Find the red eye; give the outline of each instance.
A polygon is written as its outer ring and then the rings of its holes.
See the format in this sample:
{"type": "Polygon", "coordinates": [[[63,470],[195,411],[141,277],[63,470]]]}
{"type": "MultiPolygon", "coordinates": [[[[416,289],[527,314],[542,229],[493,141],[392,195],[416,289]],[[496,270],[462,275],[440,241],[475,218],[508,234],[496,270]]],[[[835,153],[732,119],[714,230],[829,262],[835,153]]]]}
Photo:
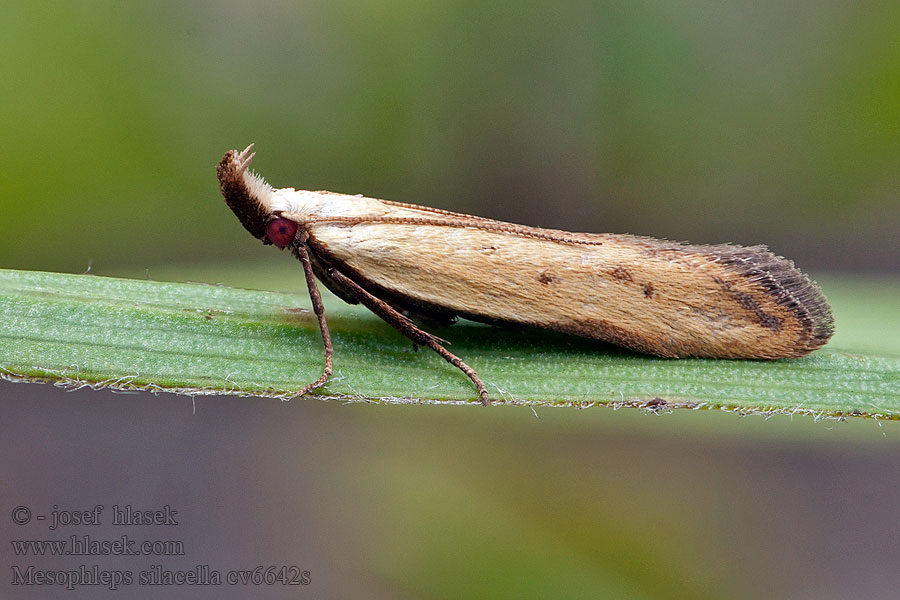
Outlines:
{"type": "Polygon", "coordinates": [[[295,222],[282,218],[278,218],[268,223],[266,236],[272,243],[280,248],[284,248],[293,242],[297,232],[298,226],[295,222]]]}

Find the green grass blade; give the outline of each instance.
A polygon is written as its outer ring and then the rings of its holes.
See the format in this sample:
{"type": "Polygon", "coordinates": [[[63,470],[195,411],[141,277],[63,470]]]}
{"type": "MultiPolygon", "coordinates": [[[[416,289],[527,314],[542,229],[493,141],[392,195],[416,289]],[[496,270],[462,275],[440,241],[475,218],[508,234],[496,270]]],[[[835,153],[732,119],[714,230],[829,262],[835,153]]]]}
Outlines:
{"type": "MultiPolygon", "coordinates": [[[[321,338],[306,295],[246,290],[199,284],[182,284],[0,269],[0,371],[7,379],[50,380],[66,384],[203,393],[225,393],[285,397],[319,376],[323,362],[321,338]]],[[[592,341],[534,329],[508,330],[466,322],[433,333],[452,341],[452,350],[481,374],[495,401],[557,405],[611,404],[632,406],[713,408],[764,413],[785,412],[824,415],[864,415],[895,419],[900,417],[900,344],[895,285],[874,286],[838,280],[832,286],[838,332],[832,344],[804,359],[770,362],[693,359],[671,360],[642,356],[592,341]],[[863,298],[865,310],[854,307],[863,298]]],[[[414,351],[410,343],[367,311],[326,296],[326,310],[335,346],[335,377],[319,394],[343,399],[391,402],[478,402],[474,389],[464,375],[428,350],[414,351]]]]}

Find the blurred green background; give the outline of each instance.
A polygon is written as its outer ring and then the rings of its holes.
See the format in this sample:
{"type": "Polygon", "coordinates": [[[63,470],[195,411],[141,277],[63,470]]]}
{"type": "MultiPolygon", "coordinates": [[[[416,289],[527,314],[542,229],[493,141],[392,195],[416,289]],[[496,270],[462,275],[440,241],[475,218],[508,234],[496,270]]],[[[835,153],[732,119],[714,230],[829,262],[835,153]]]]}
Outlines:
{"type": "MultiPolygon", "coordinates": [[[[299,265],[254,241],[218,196],[214,167],[226,149],[257,143],[256,167],[273,185],[356,193],[459,210],[520,223],[585,231],[626,232],[703,243],[764,243],[814,273],[863,273],[895,283],[900,260],[900,3],[824,2],[270,2],[38,2],[4,4],[0,32],[0,268],[14,268],[219,282],[238,286],[279,279],[282,290],[304,290],[299,265]]],[[[179,505],[186,515],[187,558],[158,560],[175,569],[210,561],[241,568],[253,561],[312,564],[316,597],[455,598],[466,596],[620,598],[890,597],[900,583],[896,498],[900,496],[900,432],[894,423],[820,423],[807,419],[743,419],[727,414],[646,415],[627,410],[543,411],[536,420],[529,409],[343,406],[310,401],[196,400],[148,395],[122,396],[2,383],[0,389],[4,467],[3,506],[126,502],[179,505]]],[[[14,589],[15,597],[45,597],[46,590],[14,589]]],[[[246,590],[217,590],[209,597],[246,597],[246,590]]],[[[297,590],[272,589],[263,597],[294,597],[297,590]]]]}
{"type": "Polygon", "coordinates": [[[218,197],[213,168],[226,149],[257,143],[257,169],[276,186],[334,190],[451,208],[528,224],[593,231],[625,232],[699,242],[765,243],[809,269],[895,271],[900,263],[900,168],[900,4],[893,2],[746,3],[742,2],[409,2],[88,2],[9,3],[0,22],[0,128],[4,137],[0,155],[0,264],[5,267],[81,271],[92,259],[95,271],[142,272],[161,263],[230,260],[261,256],[218,197]]]}

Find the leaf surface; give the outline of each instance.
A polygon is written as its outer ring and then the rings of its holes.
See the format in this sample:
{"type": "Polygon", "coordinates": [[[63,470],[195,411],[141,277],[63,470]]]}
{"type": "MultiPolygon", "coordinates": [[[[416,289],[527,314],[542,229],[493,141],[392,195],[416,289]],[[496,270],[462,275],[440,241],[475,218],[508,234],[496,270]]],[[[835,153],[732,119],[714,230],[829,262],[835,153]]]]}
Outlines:
{"type": "MultiPolygon", "coordinates": [[[[0,372],[9,379],[48,380],[61,384],[198,393],[231,393],[285,398],[320,375],[324,356],[320,334],[306,294],[246,290],[212,285],[143,281],[86,275],[0,270],[0,372]]],[[[835,416],[862,415],[896,419],[900,414],[900,285],[836,279],[824,287],[835,309],[837,332],[829,346],[803,359],[775,361],[675,360],[644,356],[594,341],[533,329],[505,329],[467,322],[431,331],[452,343],[449,348],[479,372],[495,402],[588,406],[596,403],[662,409],[676,407],[709,408],[768,413],[785,412],[835,416]]],[[[477,403],[477,396],[467,377],[425,348],[415,352],[411,343],[366,310],[326,295],[326,312],[335,347],[335,375],[319,396],[361,401],[477,403]]]]}

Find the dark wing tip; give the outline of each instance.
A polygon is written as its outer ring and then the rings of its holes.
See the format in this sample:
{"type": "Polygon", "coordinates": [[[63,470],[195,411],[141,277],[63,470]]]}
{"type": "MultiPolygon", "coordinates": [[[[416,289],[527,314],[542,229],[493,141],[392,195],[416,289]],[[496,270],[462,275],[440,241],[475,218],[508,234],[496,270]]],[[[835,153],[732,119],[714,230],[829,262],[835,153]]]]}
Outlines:
{"type": "Polygon", "coordinates": [[[834,333],[834,321],[831,307],[818,285],[796,267],[792,261],[776,255],[763,246],[744,247],[724,245],[711,247],[720,264],[727,265],[744,277],[761,286],[767,294],[774,297],[777,303],[791,311],[802,325],[806,333],[796,349],[796,356],[802,356],[824,346],[834,333]]]}

